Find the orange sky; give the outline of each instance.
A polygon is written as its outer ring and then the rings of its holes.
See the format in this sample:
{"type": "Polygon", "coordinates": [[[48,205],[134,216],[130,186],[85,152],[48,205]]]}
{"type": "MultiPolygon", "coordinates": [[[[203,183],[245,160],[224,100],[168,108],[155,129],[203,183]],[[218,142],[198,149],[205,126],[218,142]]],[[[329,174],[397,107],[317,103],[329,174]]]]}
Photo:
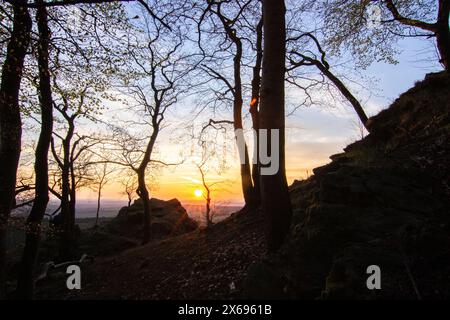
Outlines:
{"type": "MultiPolygon", "coordinates": [[[[315,167],[328,163],[330,155],[341,152],[346,145],[360,138],[359,128],[356,124],[356,116],[351,107],[344,105],[337,106],[330,102],[328,106],[303,108],[298,109],[286,119],[286,165],[288,181],[305,178],[315,167]]],[[[417,64],[415,50],[422,50],[416,40],[403,41],[405,50],[399,58],[400,63],[396,65],[377,63],[364,71],[367,77],[374,77],[380,81],[370,83],[373,90],[380,89],[378,96],[358,94],[368,115],[373,115],[390,104],[401,93],[413,85],[416,80],[422,79],[426,73],[437,69],[436,65],[417,64]]],[[[194,195],[195,189],[202,189],[199,172],[194,165],[195,161],[187,157],[182,164],[174,168],[165,168],[155,174],[158,178],[156,186],[150,186],[152,196],[164,199],[176,198],[185,203],[196,203],[203,201],[194,195]]],[[[167,121],[168,127],[163,131],[158,139],[157,150],[157,158],[171,162],[177,162],[178,154],[192,147],[184,145],[181,139],[173,138],[173,133],[179,128],[185,128],[194,121],[190,117],[193,111],[186,104],[182,104],[180,109],[175,110],[168,114],[167,121]],[[180,126],[180,121],[186,122],[180,126]]],[[[237,147],[228,150],[229,156],[228,163],[233,165],[220,176],[212,170],[207,172],[207,182],[221,182],[212,193],[212,199],[217,203],[238,204],[242,203],[239,173],[239,161],[237,155],[237,147]]],[[[103,199],[126,200],[126,196],[121,192],[123,188],[118,182],[107,185],[103,193],[103,199]]],[[[78,199],[92,199],[96,197],[95,193],[90,190],[80,190],[78,199]]],[[[291,101],[302,101],[295,92],[287,90],[287,95],[291,101]]],[[[230,113],[215,116],[219,119],[230,119],[230,113]]],[[[250,128],[247,118],[245,114],[244,127],[250,128]]],[[[115,107],[111,107],[109,114],[113,114],[115,107]]],[[[251,148],[251,139],[247,140],[251,148]]],[[[187,135],[185,130],[182,135],[187,135]]],[[[207,119],[211,116],[206,114],[207,119]]]]}
{"type": "MultiPolygon", "coordinates": [[[[302,179],[312,174],[312,169],[329,162],[329,156],[340,151],[346,144],[347,137],[341,138],[313,137],[317,134],[313,130],[308,134],[303,133],[306,129],[301,130],[297,129],[287,129],[287,176],[290,184],[296,179],[302,179]]],[[[184,203],[194,203],[203,202],[203,199],[195,196],[194,192],[198,189],[202,190],[201,177],[198,170],[188,157],[180,166],[160,169],[157,173],[157,181],[149,185],[152,196],[163,199],[177,198],[184,203]]],[[[208,183],[216,183],[212,191],[212,198],[216,203],[233,205],[242,203],[239,169],[239,162],[236,148],[228,150],[231,159],[229,161],[230,168],[220,175],[213,170],[207,170],[206,179],[208,183]]],[[[116,182],[112,182],[104,188],[103,199],[127,199],[122,190],[123,186],[116,182]]],[[[173,150],[178,146],[161,145],[159,149],[158,155],[174,154],[173,150]]],[[[91,199],[96,197],[95,192],[86,189],[79,192],[79,199],[91,199]]],[[[353,129],[349,127],[347,134],[350,137],[353,133],[353,129]]],[[[337,122],[335,117],[331,117],[330,121],[337,122]]]]}

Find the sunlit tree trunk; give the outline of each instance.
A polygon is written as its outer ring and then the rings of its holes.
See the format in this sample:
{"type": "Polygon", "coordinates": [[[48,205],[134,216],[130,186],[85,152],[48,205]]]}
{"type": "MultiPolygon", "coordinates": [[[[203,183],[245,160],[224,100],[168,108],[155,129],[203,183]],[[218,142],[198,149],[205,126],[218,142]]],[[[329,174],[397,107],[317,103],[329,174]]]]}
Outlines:
{"type": "MultiPolygon", "coordinates": [[[[35,197],[32,208],[27,220],[26,239],[21,264],[17,291],[19,298],[32,299],[34,291],[34,272],[37,260],[40,240],[42,219],[43,219],[49,199],[48,184],[48,154],[52,135],[53,121],[53,115],[52,96],[49,71],[49,51],[50,31],[48,27],[47,16],[47,11],[44,6],[40,6],[37,10],[36,19],[38,23],[38,30],[39,34],[38,49],[39,87],[38,87],[41,112],[41,130],[35,153],[35,197]]],[[[37,1],[42,4],[42,0],[37,1]]]]}
{"type": "Polygon", "coordinates": [[[32,23],[28,10],[24,5],[26,0],[16,0],[13,5],[13,13],[14,17],[12,33],[7,48],[6,57],[2,69],[0,91],[0,298],[5,295],[6,240],[7,226],[8,221],[15,196],[15,188],[17,169],[20,155],[21,145],[21,121],[19,105],[19,94],[20,86],[23,70],[24,61],[29,42],[32,23]]]}
{"type": "MultiPolygon", "coordinates": [[[[259,98],[261,82],[261,78],[260,74],[261,70],[263,53],[262,47],[263,29],[263,20],[262,17],[257,26],[256,31],[257,38],[256,41],[256,59],[255,64],[253,68],[253,76],[251,85],[252,87],[252,95],[250,105],[250,112],[252,120],[252,125],[254,132],[258,132],[260,127],[259,122],[259,98]]],[[[252,176],[255,199],[255,203],[258,207],[261,201],[260,196],[260,182],[259,153],[259,142],[258,135],[256,135],[253,148],[255,148],[254,153],[256,159],[254,159],[252,169],[252,176]]]]}
{"type": "Polygon", "coordinates": [[[279,146],[268,146],[268,150],[279,147],[279,167],[277,173],[273,175],[261,175],[261,201],[266,220],[266,238],[269,252],[274,252],[280,247],[289,230],[292,216],[292,211],[285,170],[285,111],[284,107],[285,45],[286,38],[285,23],[285,6],[283,0],[263,0],[264,42],[262,74],[260,115],[260,129],[269,129],[269,135],[272,129],[279,129],[279,146]]]}

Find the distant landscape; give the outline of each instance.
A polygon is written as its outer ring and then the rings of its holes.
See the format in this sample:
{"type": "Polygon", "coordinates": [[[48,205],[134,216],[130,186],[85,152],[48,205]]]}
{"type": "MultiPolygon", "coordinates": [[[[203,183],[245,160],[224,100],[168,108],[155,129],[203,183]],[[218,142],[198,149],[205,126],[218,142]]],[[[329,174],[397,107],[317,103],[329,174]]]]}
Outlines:
{"type": "MultiPolygon", "coordinates": [[[[127,205],[126,200],[112,200],[106,199],[102,201],[99,214],[99,218],[115,218],[121,208],[127,205]]],[[[78,200],[76,207],[76,219],[87,219],[96,217],[97,204],[96,200],[78,200]]],[[[231,204],[216,205],[212,204],[212,210],[213,214],[212,218],[214,222],[218,222],[224,219],[234,212],[238,211],[242,206],[231,204]]],[[[204,212],[205,214],[205,205],[198,203],[181,203],[191,218],[202,224],[205,222],[204,212]]],[[[31,207],[24,207],[16,210],[13,214],[13,216],[27,216],[31,207]]],[[[58,208],[59,202],[51,201],[48,205],[46,213],[49,214],[53,213],[58,208]]]]}

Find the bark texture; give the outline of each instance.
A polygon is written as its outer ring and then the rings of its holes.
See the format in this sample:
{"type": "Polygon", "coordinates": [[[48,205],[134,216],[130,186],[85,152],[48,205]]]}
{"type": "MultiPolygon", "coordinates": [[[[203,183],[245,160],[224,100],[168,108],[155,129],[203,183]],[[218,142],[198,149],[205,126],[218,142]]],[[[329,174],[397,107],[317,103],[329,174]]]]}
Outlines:
{"type": "MultiPolygon", "coordinates": [[[[283,242],[289,230],[292,216],[292,211],[285,170],[285,95],[284,91],[285,59],[285,40],[286,36],[285,23],[285,6],[284,1],[276,0],[263,0],[264,42],[261,91],[260,124],[261,129],[269,129],[269,135],[272,129],[279,129],[279,142],[277,146],[268,146],[268,150],[279,147],[279,169],[274,175],[261,175],[261,193],[262,207],[266,221],[266,238],[269,253],[277,251],[283,242]]],[[[269,144],[271,139],[267,139],[269,144]]]]}

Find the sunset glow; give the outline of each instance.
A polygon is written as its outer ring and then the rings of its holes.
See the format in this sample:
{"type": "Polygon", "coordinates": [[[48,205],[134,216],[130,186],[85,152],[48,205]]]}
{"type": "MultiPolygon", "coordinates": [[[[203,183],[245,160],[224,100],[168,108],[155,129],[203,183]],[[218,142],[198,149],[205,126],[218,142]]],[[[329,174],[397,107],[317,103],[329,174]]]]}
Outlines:
{"type": "Polygon", "coordinates": [[[194,192],[194,195],[197,197],[201,197],[203,194],[202,190],[198,189],[197,188],[194,192]]]}

